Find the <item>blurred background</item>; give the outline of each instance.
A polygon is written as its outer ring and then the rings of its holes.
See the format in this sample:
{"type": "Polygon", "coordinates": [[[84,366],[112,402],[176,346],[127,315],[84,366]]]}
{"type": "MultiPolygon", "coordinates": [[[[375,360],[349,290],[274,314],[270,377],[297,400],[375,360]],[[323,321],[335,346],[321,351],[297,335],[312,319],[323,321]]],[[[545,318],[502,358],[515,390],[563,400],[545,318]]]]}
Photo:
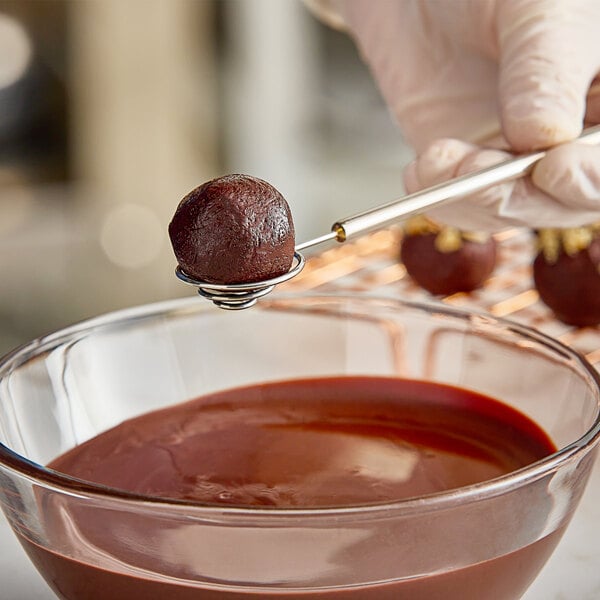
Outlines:
{"type": "Polygon", "coordinates": [[[194,293],[173,276],[174,263],[166,228],[179,200],[196,185],[227,172],[249,173],[268,180],[287,197],[294,215],[298,242],[326,232],[335,220],[399,196],[402,192],[402,166],[412,157],[350,39],[322,24],[297,0],[0,0],[0,352],[70,323],[115,309],[194,293]]]}

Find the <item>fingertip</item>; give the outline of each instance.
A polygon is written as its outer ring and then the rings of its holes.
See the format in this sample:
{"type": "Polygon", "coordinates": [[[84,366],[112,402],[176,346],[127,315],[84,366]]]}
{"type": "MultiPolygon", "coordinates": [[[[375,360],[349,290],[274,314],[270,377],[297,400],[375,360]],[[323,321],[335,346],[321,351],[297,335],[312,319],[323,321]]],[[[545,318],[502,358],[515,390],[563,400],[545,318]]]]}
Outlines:
{"type": "MultiPolygon", "coordinates": [[[[471,209],[474,213],[482,212],[480,220],[484,230],[489,231],[517,224],[511,215],[504,214],[505,207],[509,204],[515,182],[508,181],[482,190],[465,198],[470,204],[471,209]]],[[[470,155],[463,160],[458,169],[457,175],[465,175],[500,163],[511,157],[509,153],[494,149],[483,149],[470,155]]]]}
{"type": "Polygon", "coordinates": [[[585,209],[600,210],[600,147],[575,142],[559,146],[548,151],[544,157],[536,165],[531,174],[531,178],[536,187],[555,198],[563,204],[578,209],[585,209]]]}
{"type": "Polygon", "coordinates": [[[473,152],[465,157],[458,167],[456,172],[457,176],[463,175],[489,167],[507,160],[511,155],[505,151],[493,149],[484,149],[474,152],[473,152]]]}
{"type": "Polygon", "coordinates": [[[553,3],[505,2],[500,9],[501,15],[499,71],[499,106],[503,131],[512,148],[518,152],[532,151],[551,147],[574,139],[581,133],[585,112],[586,93],[598,69],[598,56],[595,51],[597,35],[593,18],[586,21],[576,11],[550,10],[547,15],[543,9],[553,3]]]}
{"type": "Polygon", "coordinates": [[[456,177],[458,168],[465,158],[477,150],[475,145],[452,138],[443,138],[433,141],[418,158],[416,164],[416,171],[418,179],[424,187],[429,187],[456,177]]]}
{"type": "Polygon", "coordinates": [[[403,174],[403,178],[405,190],[407,194],[411,194],[416,192],[420,190],[421,186],[417,174],[417,167],[416,160],[412,160],[404,169],[403,174]]]}
{"type": "Polygon", "coordinates": [[[566,112],[557,107],[549,109],[544,109],[532,107],[525,109],[514,110],[509,103],[504,109],[502,119],[503,132],[512,149],[517,152],[528,152],[548,148],[573,140],[579,136],[583,127],[583,119],[578,110],[574,117],[572,112],[566,112]]]}
{"type": "Polygon", "coordinates": [[[544,157],[536,163],[531,173],[531,179],[536,186],[540,189],[547,192],[551,189],[556,187],[557,182],[561,179],[568,164],[572,162],[574,152],[576,151],[573,144],[563,144],[547,151],[544,157]]]}

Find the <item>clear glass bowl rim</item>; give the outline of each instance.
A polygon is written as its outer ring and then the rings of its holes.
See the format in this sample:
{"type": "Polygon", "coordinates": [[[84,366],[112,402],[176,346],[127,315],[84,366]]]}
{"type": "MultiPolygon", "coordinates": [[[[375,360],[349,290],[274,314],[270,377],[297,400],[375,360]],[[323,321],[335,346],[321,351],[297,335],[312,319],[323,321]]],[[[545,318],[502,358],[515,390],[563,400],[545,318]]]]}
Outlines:
{"type": "MultiPolygon", "coordinates": [[[[540,479],[566,463],[590,452],[600,440],[600,409],[591,427],[579,438],[550,455],[523,468],[491,480],[447,491],[389,502],[354,505],[345,507],[284,508],[229,506],[206,504],[133,493],[78,479],[47,468],[20,455],[0,442],[0,466],[19,475],[33,484],[67,495],[128,505],[143,505],[156,511],[201,513],[210,516],[268,519],[281,518],[301,519],[304,527],[307,519],[349,518],[354,521],[361,518],[388,517],[396,511],[406,514],[443,509],[504,494],[540,479]]],[[[272,300],[262,301],[262,307],[268,307],[270,303],[315,301],[375,303],[450,317],[459,320],[483,319],[488,323],[543,345],[572,359],[594,382],[600,406],[600,374],[579,352],[536,330],[507,319],[494,317],[484,312],[458,309],[432,302],[415,302],[367,294],[318,294],[294,293],[279,294],[272,300]]],[[[33,340],[0,357],[0,380],[16,367],[49,348],[76,336],[81,337],[101,329],[107,330],[137,321],[183,315],[210,310],[219,310],[196,298],[182,298],[113,311],[81,322],[33,340]]]]}

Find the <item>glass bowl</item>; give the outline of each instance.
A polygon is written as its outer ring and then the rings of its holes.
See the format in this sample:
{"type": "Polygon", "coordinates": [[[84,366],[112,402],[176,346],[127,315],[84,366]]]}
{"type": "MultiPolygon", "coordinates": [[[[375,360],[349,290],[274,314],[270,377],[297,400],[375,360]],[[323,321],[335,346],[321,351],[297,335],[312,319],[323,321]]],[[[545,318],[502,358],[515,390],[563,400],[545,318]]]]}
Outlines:
{"type": "Polygon", "coordinates": [[[581,356],[563,345],[526,327],[478,314],[387,299],[333,296],[280,296],[247,311],[225,312],[195,298],[126,310],[82,323],[35,341],[9,354],[0,363],[0,499],[5,516],[37,569],[60,598],[71,600],[187,599],[232,600],[300,598],[330,600],[466,600],[513,600],[521,596],[549,557],[573,515],[588,478],[600,436],[598,374],[581,356]],[[390,503],[324,508],[251,508],[215,506],[136,495],[75,479],[44,467],[55,457],[129,418],[211,392],[259,382],[348,375],[412,378],[453,385],[497,398],[533,419],[552,439],[559,451],[526,467],[482,483],[390,503]]]}

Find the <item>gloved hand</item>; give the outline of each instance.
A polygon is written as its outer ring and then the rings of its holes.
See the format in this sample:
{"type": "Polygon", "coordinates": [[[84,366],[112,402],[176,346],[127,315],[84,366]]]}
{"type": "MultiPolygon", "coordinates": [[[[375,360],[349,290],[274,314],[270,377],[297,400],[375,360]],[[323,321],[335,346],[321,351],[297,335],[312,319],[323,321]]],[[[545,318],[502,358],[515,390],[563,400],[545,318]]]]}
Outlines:
{"type": "Polygon", "coordinates": [[[556,146],[538,163],[530,178],[504,184],[431,211],[430,216],[459,228],[491,231],[515,224],[536,227],[573,227],[600,220],[600,148],[568,142],[579,135],[584,122],[600,123],[600,80],[597,88],[590,86],[600,71],[600,0],[375,0],[321,0],[321,9],[326,8],[352,34],[409,142],[417,151],[417,159],[405,169],[406,191],[411,192],[506,159],[509,152],[522,152],[556,146]]]}

